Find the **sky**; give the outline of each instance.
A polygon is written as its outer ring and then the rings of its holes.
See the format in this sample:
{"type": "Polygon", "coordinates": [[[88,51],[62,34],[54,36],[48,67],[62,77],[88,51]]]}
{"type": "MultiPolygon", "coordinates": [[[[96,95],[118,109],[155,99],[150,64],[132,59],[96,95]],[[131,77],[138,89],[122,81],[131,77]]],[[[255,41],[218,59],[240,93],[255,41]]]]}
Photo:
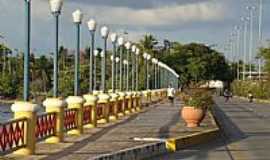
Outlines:
{"type": "MultiPolygon", "coordinates": [[[[97,22],[99,28],[105,24],[109,27],[111,32],[116,32],[122,35],[125,30],[129,33],[124,38],[135,42],[145,34],[153,34],[161,42],[165,39],[185,43],[196,42],[210,44],[218,44],[221,48],[228,39],[235,25],[244,25],[240,20],[240,16],[249,16],[245,6],[251,5],[258,6],[258,0],[64,0],[64,4],[60,19],[60,24],[59,43],[70,49],[75,49],[75,26],[72,21],[72,12],[79,8],[84,14],[82,29],[82,49],[89,44],[90,38],[86,23],[90,18],[94,18],[97,22]]],[[[48,0],[32,0],[32,18],[31,49],[38,54],[46,54],[53,51],[54,43],[54,19],[49,8],[48,0]]],[[[5,37],[5,41],[10,47],[23,50],[24,46],[24,25],[24,0],[0,0],[0,17],[1,21],[0,28],[0,34],[5,37]]],[[[270,39],[270,0],[264,0],[263,25],[263,40],[270,39]]],[[[254,25],[255,40],[257,37],[258,20],[257,16],[258,8],[255,10],[254,25]]],[[[97,35],[97,46],[102,45],[98,28],[97,35]]],[[[0,39],[0,44],[4,41],[0,39]]]]}

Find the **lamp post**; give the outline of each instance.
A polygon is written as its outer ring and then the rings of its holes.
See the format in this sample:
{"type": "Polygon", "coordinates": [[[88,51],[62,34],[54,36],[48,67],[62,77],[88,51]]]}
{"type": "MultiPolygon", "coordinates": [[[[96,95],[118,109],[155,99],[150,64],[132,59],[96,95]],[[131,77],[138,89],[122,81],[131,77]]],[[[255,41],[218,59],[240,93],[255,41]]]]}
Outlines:
{"type": "Polygon", "coordinates": [[[116,56],[116,46],[117,38],[118,38],[116,33],[112,33],[110,39],[111,37],[111,41],[113,46],[112,63],[112,91],[114,94],[115,90],[115,60],[114,60],[116,56]]]}
{"type": "MultiPolygon", "coordinates": [[[[262,35],[262,24],[263,10],[263,0],[259,0],[259,26],[258,24],[259,30],[259,46],[263,45],[262,44],[263,39],[261,38],[263,38],[262,35]]],[[[259,80],[261,80],[261,66],[262,60],[260,56],[259,59],[259,63],[258,61],[259,65],[259,80]]]]}
{"type": "Polygon", "coordinates": [[[115,58],[115,64],[116,62],[115,67],[115,74],[116,72],[115,79],[115,86],[118,90],[120,86],[119,85],[119,80],[118,82],[119,74],[119,65],[118,67],[120,60],[120,58],[118,57],[115,58]]]}
{"type": "Polygon", "coordinates": [[[131,44],[129,41],[125,43],[125,45],[127,52],[126,58],[127,60],[127,68],[126,83],[126,91],[129,91],[129,63],[128,62],[130,58],[130,52],[131,44]]]}
{"type": "Polygon", "coordinates": [[[243,50],[244,54],[243,63],[243,80],[245,80],[246,67],[247,61],[247,39],[248,23],[249,19],[250,21],[249,17],[242,17],[241,20],[244,24],[244,33],[243,40],[244,38],[243,43],[243,50]]]}
{"type": "Polygon", "coordinates": [[[106,90],[106,84],[105,79],[106,81],[105,77],[106,78],[105,76],[106,72],[105,74],[106,70],[106,58],[107,46],[107,42],[109,31],[108,27],[107,26],[103,26],[100,31],[102,37],[104,41],[103,51],[104,55],[102,58],[102,76],[101,80],[102,78],[101,89],[104,94],[106,90]]]}
{"type": "Polygon", "coordinates": [[[127,92],[128,90],[128,84],[127,86],[128,82],[128,62],[125,58],[125,60],[123,60],[124,68],[124,75],[126,75],[125,78],[126,76],[125,80],[126,88],[125,88],[127,92]]]}
{"type": "Polygon", "coordinates": [[[150,81],[149,68],[149,62],[148,61],[150,61],[151,57],[152,56],[148,54],[147,56],[147,90],[151,89],[150,88],[150,84],[149,79],[150,81]]]}
{"type": "Polygon", "coordinates": [[[77,31],[76,36],[77,34],[76,54],[75,52],[75,66],[74,89],[74,95],[77,96],[79,95],[79,88],[80,84],[79,83],[80,79],[79,81],[80,75],[79,76],[80,72],[80,64],[79,66],[80,60],[80,26],[82,21],[83,15],[81,11],[79,10],[75,10],[77,11],[73,12],[72,17],[73,15],[73,22],[75,23],[77,31]]]}
{"type": "Polygon", "coordinates": [[[144,62],[145,69],[145,73],[144,77],[145,75],[144,80],[144,86],[146,90],[147,88],[147,81],[148,71],[147,62],[147,58],[148,54],[146,53],[143,54],[144,62]]]}
{"type": "Polygon", "coordinates": [[[139,88],[139,60],[140,50],[141,49],[137,48],[135,53],[136,57],[136,63],[135,61],[136,65],[135,63],[136,68],[135,66],[136,70],[135,76],[136,78],[135,77],[136,80],[136,91],[140,90],[139,89],[138,86],[139,88]]]}
{"type": "Polygon", "coordinates": [[[28,101],[29,99],[29,63],[30,47],[31,23],[31,0],[25,0],[26,20],[26,32],[25,30],[26,35],[25,44],[24,61],[24,91],[23,93],[24,101],[28,101]]]}
{"type": "Polygon", "coordinates": [[[136,45],[132,45],[131,50],[132,51],[131,58],[131,65],[132,75],[131,76],[132,84],[131,87],[133,92],[135,89],[135,61],[136,57],[135,59],[136,48],[137,49],[136,45]]]}
{"type": "Polygon", "coordinates": [[[119,87],[120,91],[123,91],[123,53],[124,45],[123,47],[124,43],[124,39],[123,37],[119,37],[118,39],[118,43],[120,50],[120,62],[119,66],[120,64],[119,69],[120,71],[119,75],[120,73],[120,78],[119,82],[120,80],[119,85],[120,83],[119,87]]]}
{"type": "Polygon", "coordinates": [[[95,49],[94,52],[94,69],[93,73],[94,77],[94,84],[93,89],[96,90],[97,88],[96,83],[97,73],[97,69],[96,71],[97,67],[97,57],[99,53],[99,51],[95,49]]]}
{"type": "Polygon", "coordinates": [[[252,76],[251,78],[252,75],[252,61],[253,45],[253,12],[255,9],[255,7],[253,6],[247,6],[247,9],[250,13],[250,37],[249,41],[250,39],[249,46],[249,76],[251,80],[252,76]]]}
{"type": "Polygon", "coordinates": [[[51,0],[49,1],[50,5],[50,8],[52,13],[55,18],[55,50],[53,64],[54,68],[53,71],[53,96],[56,97],[58,96],[58,56],[59,52],[58,43],[59,42],[58,38],[59,32],[58,33],[59,27],[59,16],[61,13],[62,6],[63,4],[63,0],[51,0]]]}
{"type": "Polygon", "coordinates": [[[90,60],[89,65],[89,92],[92,93],[93,93],[93,56],[95,48],[95,37],[96,25],[96,21],[94,19],[90,19],[87,24],[91,35],[91,49],[89,59],[90,60]]]}
{"type": "Polygon", "coordinates": [[[237,62],[237,80],[240,80],[240,66],[239,59],[241,52],[240,54],[240,49],[241,45],[240,38],[241,34],[240,36],[241,28],[239,26],[235,26],[236,34],[236,46],[237,60],[236,58],[237,62]]]}

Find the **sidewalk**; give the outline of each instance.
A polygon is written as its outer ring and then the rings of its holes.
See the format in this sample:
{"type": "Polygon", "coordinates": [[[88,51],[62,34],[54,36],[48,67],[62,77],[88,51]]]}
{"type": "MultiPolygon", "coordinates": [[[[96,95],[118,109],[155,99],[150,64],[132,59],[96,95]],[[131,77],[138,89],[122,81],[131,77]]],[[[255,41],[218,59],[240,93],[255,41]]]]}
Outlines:
{"type": "Polygon", "coordinates": [[[200,128],[192,129],[186,128],[182,120],[179,115],[180,103],[177,99],[174,106],[172,106],[166,101],[147,107],[139,114],[133,114],[130,116],[115,123],[111,123],[94,129],[87,129],[83,135],[79,137],[66,136],[65,142],[60,144],[53,144],[39,143],[37,146],[37,151],[36,155],[29,157],[15,157],[13,154],[6,157],[21,160],[26,160],[30,159],[37,160],[83,160],[95,157],[101,155],[115,152],[132,147],[153,143],[149,141],[134,141],[134,137],[139,138],[160,138],[160,139],[172,137],[176,137],[198,132],[207,129],[211,129],[213,126],[210,118],[207,115],[200,128]]]}

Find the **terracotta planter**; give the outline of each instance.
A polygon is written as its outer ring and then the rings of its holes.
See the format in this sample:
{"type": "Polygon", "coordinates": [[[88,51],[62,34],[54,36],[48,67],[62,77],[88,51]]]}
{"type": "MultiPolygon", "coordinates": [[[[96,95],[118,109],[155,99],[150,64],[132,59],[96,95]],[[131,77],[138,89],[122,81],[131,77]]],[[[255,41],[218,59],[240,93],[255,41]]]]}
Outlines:
{"type": "Polygon", "coordinates": [[[182,117],[185,122],[186,122],[188,128],[189,127],[198,127],[200,123],[203,119],[204,117],[204,113],[203,109],[199,108],[196,108],[188,106],[184,106],[182,109],[181,114],[182,117]]]}

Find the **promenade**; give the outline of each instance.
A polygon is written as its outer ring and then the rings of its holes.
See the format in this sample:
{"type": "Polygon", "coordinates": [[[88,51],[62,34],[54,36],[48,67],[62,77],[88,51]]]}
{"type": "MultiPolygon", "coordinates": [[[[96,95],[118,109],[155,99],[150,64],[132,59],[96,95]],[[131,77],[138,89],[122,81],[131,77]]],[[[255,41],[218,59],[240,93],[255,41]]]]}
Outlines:
{"type": "Polygon", "coordinates": [[[216,112],[216,116],[218,120],[222,127],[222,135],[218,138],[205,144],[194,146],[177,152],[173,154],[163,156],[152,159],[154,160],[198,160],[265,160],[269,160],[270,154],[269,150],[270,146],[270,105],[261,103],[250,103],[246,101],[235,98],[231,101],[225,104],[223,96],[215,99],[217,105],[216,112]]]}
{"type": "Polygon", "coordinates": [[[179,112],[181,104],[177,98],[174,107],[165,100],[159,103],[148,106],[150,107],[145,107],[141,113],[135,113],[117,122],[108,124],[92,129],[86,129],[84,134],[80,137],[74,136],[65,136],[65,142],[58,144],[47,144],[42,142],[37,144],[37,151],[35,155],[26,157],[20,157],[12,155],[9,155],[4,158],[23,160],[62,160],[78,160],[93,159],[96,157],[106,154],[118,152],[122,150],[147,144],[155,143],[167,138],[183,136],[209,129],[214,127],[209,117],[207,116],[200,127],[194,129],[186,128],[184,123],[180,117],[179,112]]]}

